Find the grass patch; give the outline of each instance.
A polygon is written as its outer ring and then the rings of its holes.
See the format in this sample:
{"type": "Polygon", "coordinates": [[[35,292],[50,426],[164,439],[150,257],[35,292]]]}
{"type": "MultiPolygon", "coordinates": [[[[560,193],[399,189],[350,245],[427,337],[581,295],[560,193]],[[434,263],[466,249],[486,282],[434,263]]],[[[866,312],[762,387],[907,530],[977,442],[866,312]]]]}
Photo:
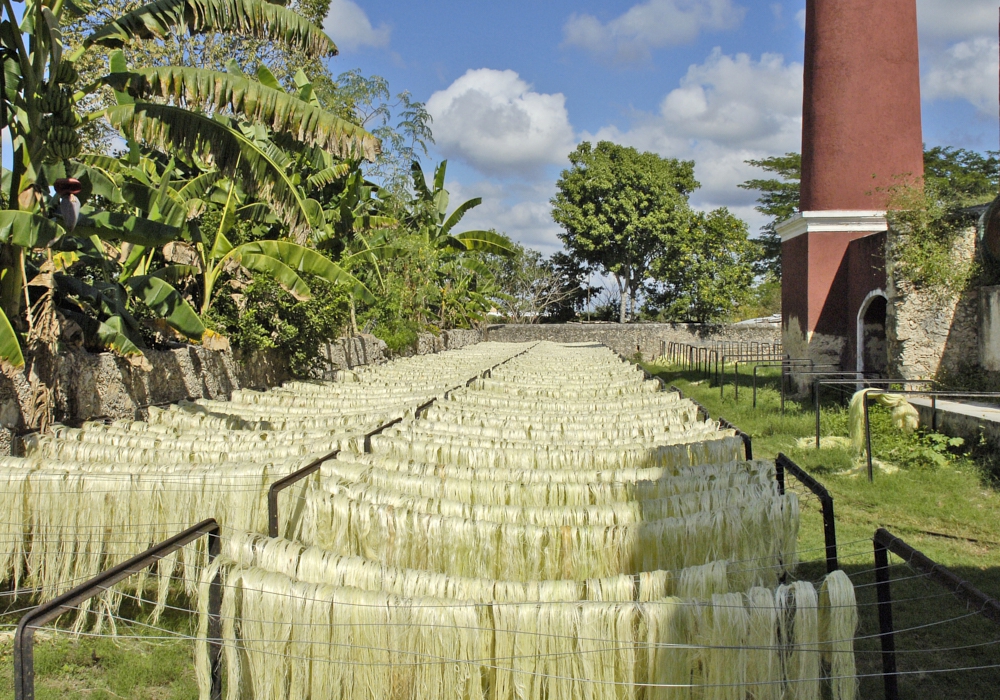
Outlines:
{"type": "MultiPolygon", "coordinates": [[[[196,616],[168,610],[153,629],[146,625],[148,612],[125,604],[120,613],[122,618],[140,620],[137,624],[117,620],[118,637],[75,635],[70,631],[44,629],[36,633],[34,657],[36,699],[43,700],[87,699],[94,700],[196,700],[198,696],[194,665],[194,640],[176,637],[195,635],[196,616]]],[[[5,629],[0,634],[0,700],[13,700],[13,629],[19,614],[0,617],[5,629]]],[[[19,598],[7,607],[14,611],[32,604],[28,599],[19,598]]],[[[61,625],[72,625],[73,613],[67,613],[57,621],[61,625]]],[[[182,599],[174,599],[170,603],[183,605],[182,599]]]]}
{"type": "MultiPolygon", "coordinates": [[[[834,497],[840,562],[856,584],[861,616],[857,653],[859,674],[881,673],[876,610],[871,536],[878,527],[884,527],[991,596],[1000,598],[1000,494],[993,488],[995,456],[984,445],[954,446],[945,438],[923,430],[909,437],[893,429],[888,410],[872,407],[873,455],[893,473],[878,469],[871,484],[849,449],[802,447],[801,438],[815,438],[815,415],[812,402],[786,401],[785,415],[781,415],[777,373],[765,377],[758,395],[758,408],[752,409],[749,387],[740,390],[740,402],[735,401],[731,380],[721,397],[719,387],[699,374],[646,365],[647,369],[704,405],[714,418],[725,418],[753,437],[754,458],[771,459],[781,451],[823,483],[834,497]]],[[[898,670],[908,673],[899,679],[901,698],[937,698],[966,699],[995,697],[1000,668],[962,672],[934,673],[938,669],[1000,665],[1000,627],[965,610],[950,593],[901,565],[893,568],[893,613],[896,630],[911,629],[896,636],[898,670]]],[[[800,495],[803,516],[799,544],[803,562],[797,575],[816,581],[824,575],[822,519],[818,500],[792,477],[787,484],[800,495]]],[[[822,436],[848,436],[847,407],[835,405],[832,395],[821,411],[822,436]]],[[[883,698],[881,678],[862,678],[859,698],[883,698]]]]}

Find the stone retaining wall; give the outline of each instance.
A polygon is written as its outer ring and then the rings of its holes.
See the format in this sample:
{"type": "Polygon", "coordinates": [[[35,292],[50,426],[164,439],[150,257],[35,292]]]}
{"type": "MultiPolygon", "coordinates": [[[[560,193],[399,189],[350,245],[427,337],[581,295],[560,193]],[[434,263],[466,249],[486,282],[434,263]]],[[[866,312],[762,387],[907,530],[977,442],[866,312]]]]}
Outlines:
{"type": "Polygon", "coordinates": [[[705,343],[716,341],[738,341],[776,343],[781,342],[780,328],[776,326],[755,326],[680,324],[570,324],[496,325],[487,328],[486,340],[504,342],[526,342],[547,340],[557,342],[593,342],[602,343],[626,357],[631,357],[638,352],[647,360],[660,356],[664,342],[705,343]]]}

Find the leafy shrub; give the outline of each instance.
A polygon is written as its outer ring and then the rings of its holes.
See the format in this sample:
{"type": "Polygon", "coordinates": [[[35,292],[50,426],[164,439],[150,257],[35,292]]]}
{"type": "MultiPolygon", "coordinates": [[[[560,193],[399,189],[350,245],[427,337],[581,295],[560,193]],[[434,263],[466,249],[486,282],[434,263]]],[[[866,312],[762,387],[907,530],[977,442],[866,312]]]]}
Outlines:
{"type": "Polygon", "coordinates": [[[319,352],[323,344],[339,336],[349,317],[348,297],[342,290],[321,279],[311,277],[308,281],[313,297],[307,301],[297,301],[269,277],[259,276],[238,293],[220,293],[205,322],[219,333],[228,336],[233,345],[245,351],[274,350],[287,358],[292,374],[303,377],[322,367],[323,360],[319,352]]]}

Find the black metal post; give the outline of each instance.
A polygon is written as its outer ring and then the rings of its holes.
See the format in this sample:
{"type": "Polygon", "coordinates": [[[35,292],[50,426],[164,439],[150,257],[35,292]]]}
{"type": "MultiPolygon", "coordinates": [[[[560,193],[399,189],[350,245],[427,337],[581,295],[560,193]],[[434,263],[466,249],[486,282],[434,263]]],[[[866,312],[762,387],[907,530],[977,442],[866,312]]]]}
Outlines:
{"type": "Polygon", "coordinates": [[[753,460],[752,438],[747,434],[736,426],[725,419],[720,418],[720,428],[734,430],[737,436],[740,437],[744,444],[745,454],[745,458],[748,462],[753,460]]]}
{"type": "Polygon", "coordinates": [[[888,551],[876,536],[874,548],[876,587],[880,637],[882,652],[883,676],[885,695],[885,700],[898,700],[898,683],[895,651],[890,582],[890,577],[888,565],[888,551]]]}
{"type": "Polygon", "coordinates": [[[782,417],[785,412],[785,398],[787,375],[786,371],[784,366],[782,366],[781,388],[780,397],[780,410],[782,417]]]}
{"type": "Polygon", "coordinates": [[[933,395],[931,401],[932,403],[931,430],[936,432],[937,426],[937,397],[933,395]]]}
{"type": "Polygon", "coordinates": [[[776,473],[780,474],[779,481],[779,490],[784,493],[784,482],[786,474],[792,474],[813,493],[819,498],[822,507],[826,560],[828,573],[839,569],[835,518],[833,498],[827,489],[814,478],[784,454],[779,454],[775,461],[776,473]]]}
{"type": "Polygon", "coordinates": [[[814,381],[815,421],[815,448],[819,451],[821,440],[820,436],[821,430],[820,396],[819,385],[819,380],[814,381]]]}
{"type": "MultiPolygon", "coordinates": [[[[15,632],[14,647],[14,688],[16,700],[35,700],[33,647],[35,630],[45,625],[128,577],[154,565],[165,557],[203,536],[208,536],[209,562],[221,552],[220,525],[213,519],[208,519],[160,543],[131,559],[103,572],[92,579],[53,599],[38,606],[22,617],[15,632]]],[[[221,648],[221,571],[210,585],[208,642],[212,676],[210,696],[212,700],[221,700],[222,693],[220,656],[221,648]]]]}
{"type": "Polygon", "coordinates": [[[282,490],[320,470],[323,463],[336,457],[339,453],[339,449],[315,460],[306,466],[274,482],[269,489],[267,498],[268,504],[268,536],[274,538],[279,538],[278,495],[282,490]]]}

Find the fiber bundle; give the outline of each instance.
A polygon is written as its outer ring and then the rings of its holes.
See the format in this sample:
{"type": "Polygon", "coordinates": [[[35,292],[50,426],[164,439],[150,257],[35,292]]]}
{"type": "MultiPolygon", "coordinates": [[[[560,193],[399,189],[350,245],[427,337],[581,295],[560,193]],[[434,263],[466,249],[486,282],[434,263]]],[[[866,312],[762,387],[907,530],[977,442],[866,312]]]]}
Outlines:
{"type": "MultiPolygon", "coordinates": [[[[715,594],[705,601],[667,597],[654,601],[554,601],[473,603],[431,596],[405,597],[344,586],[307,583],[281,574],[221,560],[205,574],[205,583],[220,568],[225,576],[222,616],[223,643],[229,680],[229,698],[419,698],[524,698],[528,700],[666,698],[745,698],[751,689],[799,687],[803,670],[819,666],[822,648],[835,641],[822,634],[843,625],[839,621],[823,627],[811,623],[821,614],[813,585],[801,582],[774,593],[757,587],[744,594],[715,594]]],[[[208,698],[207,616],[204,612],[208,586],[203,584],[201,637],[197,653],[202,698],[208,698]]],[[[851,614],[843,607],[828,607],[822,613],[832,619],[851,614]]],[[[811,697],[798,691],[793,697],[811,697]]]]}

